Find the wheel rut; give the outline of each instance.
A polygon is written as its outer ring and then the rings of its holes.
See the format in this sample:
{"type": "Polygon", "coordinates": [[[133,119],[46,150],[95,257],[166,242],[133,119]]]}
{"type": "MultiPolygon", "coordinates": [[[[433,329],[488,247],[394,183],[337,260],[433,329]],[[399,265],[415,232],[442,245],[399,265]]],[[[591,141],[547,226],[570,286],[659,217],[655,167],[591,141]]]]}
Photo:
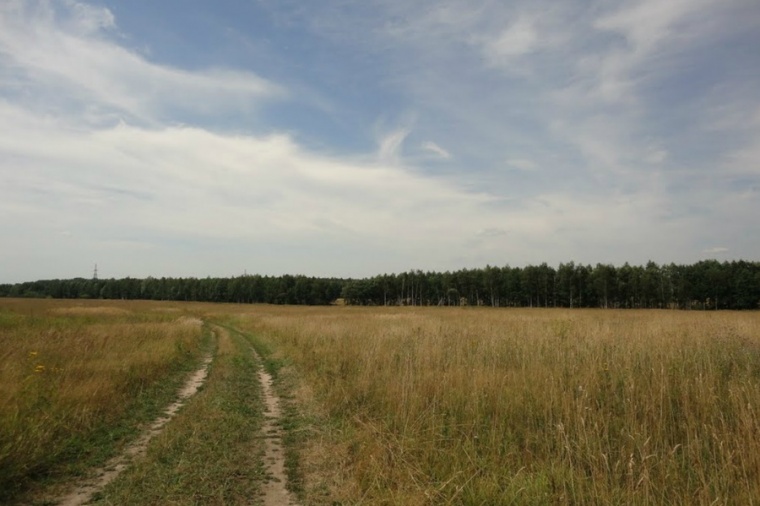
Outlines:
{"type": "MultiPolygon", "coordinates": [[[[80,506],[88,503],[93,497],[121,474],[135,460],[145,456],[150,441],[164,430],[166,425],[205,382],[213,356],[210,354],[205,356],[201,365],[184,383],[173,403],[166,407],[162,415],[153,421],[149,428],[144,432],[121,453],[91,473],[91,477],[76,484],[73,490],[66,495],[47,499],[45,503],[63,506],[80,506]]],[[[251,351],[259,365],[257,377],[261,387],[264,408],[261,432],[264,443],[264,451],[263,462],[266,478],[261,487],[261,495],[254,503],[263,502],[263,506],[300,506],[294,496],[287,488],[287,474],[285,470],[285,453],[282,439],[283,433],[281,426],[282,416],[281,401],[273,387],[273,378],[265,369],[262,358],[252,346],[251,351]]],[[[218,338],[220,332],[226,332],[225,328],[213,328],[218,338]]]]}
{"type": "Polygon", "coordinates": [[[201,367],[194,372],[184,384],[178,393],[177,399],[165,409],[163,415],[156,419],[144,433],[133,442],[119,455],[111,459],[103,466],[95,470],[93,474],[95,478],[84,481],[76,485],[75,489],[67,495],[51,501],[60,506],[79,506],[87,503],[95,494],[99,492],[122,473],[134,459],[142,458],[146,453],[149,442],[157,435],[161,433],[165,426],[177,413],[182,406],[195,394],[205,381],[208,373],[208,368],[214,357],[210,354],[204,357],[201,367]]]}
{"type": "Polygon", "coordinates": [[[264,506],[299,506],[293,495],[287,488],[287,475],[285,471],[285,457],[282,439],[282,430],[280,426],[282,415],[279,398],[272,387],[273,380],[271,375],[265,370],[261,356],[252,347],[252,352],[261,365],[258,372],[259,381],[261,385],[264,402],[266,408],[264,421],[262,425],[262,432],[265,442],[264,463],[267,479],[262,486],[263,502],[264,506]]]}

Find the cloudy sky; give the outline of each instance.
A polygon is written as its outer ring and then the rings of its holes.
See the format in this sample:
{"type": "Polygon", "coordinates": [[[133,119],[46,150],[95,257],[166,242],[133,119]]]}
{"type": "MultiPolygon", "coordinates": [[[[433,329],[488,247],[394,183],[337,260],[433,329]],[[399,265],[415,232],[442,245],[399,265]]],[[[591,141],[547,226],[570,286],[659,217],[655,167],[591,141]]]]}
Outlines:
{"type": "Polygon", "coordinates": [[[412,269],[443,270],[505,264],[663,262],[690,263],[704,258],[760,260],[760,6],[756,0],[512,0],[369,0],[355,3],[344,0],[173,0],[151,1],[1,0],[0,15],[0,282],[90,276],[96,262],[102,277],[238,275],[244,273],[361,276],[412,269]]]}

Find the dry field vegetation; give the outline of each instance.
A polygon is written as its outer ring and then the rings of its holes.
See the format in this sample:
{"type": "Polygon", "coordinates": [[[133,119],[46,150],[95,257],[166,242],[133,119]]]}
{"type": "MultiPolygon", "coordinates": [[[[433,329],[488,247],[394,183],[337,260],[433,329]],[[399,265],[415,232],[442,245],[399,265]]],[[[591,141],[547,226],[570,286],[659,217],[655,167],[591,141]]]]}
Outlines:
{"type": "Polygon", "coordinates": [[[6,502],[32,485],[43,483],[54,486],[59,479],[83,473],[91,466],[103,463],[127,439],[132,436],[176,395],[177,389],[187,372],[198,364],[204,342],[200,325],[187,317],[177,308],[153,303],[122,303],[99,301],[82,302],[39,300],[0,300],[0,456],[0,502],[6,502]]]}
{"type": "Polygon", "coordinates": [[[262,338],[302,385],[295,395],[305,416],[303,430],[312,430],[300,440],[301,487],[307,504],[515,504],[752,504],[760,501],[760,313],[717,312],[402,308],[292,308],[258,307],[238,319],[237,325],[262,338]]]}
{"type": "Polygon", "coordinates": [[[182,378],[212,345],[211,332],[191,323],[191,315],[226,327],[212,340],[216,355],[207,384],[152,443],[145,460],[134,465],[95,499],[106,504],[242,504],[253,497],[262,478],[261,443],[253,436],[261,425],[261,408],[250,344],[263,355],[284,401],[291,481],[303,504],[421,505],[446,504],[755,504],[760,498],[760,312],[722,312],[445,308],[282,307],[142,302],[0,301],[0,491],[46,476],[76,472],[98,460],[99,448],[112,448],[142,421],[171,398],[182,378]]]}

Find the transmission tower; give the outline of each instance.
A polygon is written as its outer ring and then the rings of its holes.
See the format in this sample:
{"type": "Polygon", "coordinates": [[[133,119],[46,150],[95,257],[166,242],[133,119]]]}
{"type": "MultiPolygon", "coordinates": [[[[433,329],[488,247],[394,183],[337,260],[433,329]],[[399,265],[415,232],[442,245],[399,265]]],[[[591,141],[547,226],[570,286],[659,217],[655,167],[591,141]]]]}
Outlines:
{"type": "Polygon", "coordinates": [[[96,280],[98,279],[98,270],[97,263],[95,263],[93,274],[93,279],[96,280]]]}

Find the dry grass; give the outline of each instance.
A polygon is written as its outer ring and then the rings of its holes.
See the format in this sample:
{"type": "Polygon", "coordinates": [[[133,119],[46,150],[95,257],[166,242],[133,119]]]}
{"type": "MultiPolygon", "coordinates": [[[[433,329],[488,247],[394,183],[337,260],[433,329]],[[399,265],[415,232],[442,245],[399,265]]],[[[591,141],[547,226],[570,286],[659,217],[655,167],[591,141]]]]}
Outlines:
{"type": "Polygon", "coordinates": [[[0,300],[0,403],[0,490],[6,495],[13,494],[31,480],[43,478],[71,462],[85,461],[95,453],[106,450],[126,427],[119,425],[123,419],[135,416],[136,400],[145,393],[166,382],[199,356],[201,329],[197,322],[166,315],[146,313],[144,304],[112,303],[104,307],[102,300],[90,306],[80,302],[0,300]]]}
{"type": "Polygon", "coordinates": [[[88,306],[75,306],[73,307],[59,307],[50,309],[48,313],[55,315],[84,316],[118,316],[131,314],[129,310],[120,307],[96,306],[86,307],[88,306]]]}
{"type": "Polygon", "coordinates": [[[760,336],[760,313],[572,310],[510,310],[418,308],[292,308],[258,307],[238,324],[266,339],[281,358],[287,359],[310,390],[301,390],[302,405],[323,422],[302,452],[306,503],[385,504],[752,504],[760,495],[760,336]]]}
{"type": "MultiPolygon", "coordinates": [[[[224,319],[234,313],[234,326],[254,335],[269,364],[277,364],[281,385],[296,379],[300,386],[289,386],[301,413],[288,421],[294,440],[298,440],[303,504],[754,504],[760,496],[760,313],[449,308],[322,308],[103,301],[0,301],[0,477],[0,489],[36,473],[44,473],[59,463],[78,459],[94,431],[117,424],[140,391],[166,382],[167,366],[199,353],[199,316],[224,319]]],[[[230,359],[229,375],[216,374],[219,392],[250,396],[229,414],[243,426],[255,415],[255,375],[246,372],[254,367],[220,341],[219,355],[230,359]]],[[[220,416],[222,393],[211,395],[211,384],[195,402],[209,411],[189,411],[171,443],[182,461],[189,455],[206,455],[203,443],[215,440],[204,436],[186,448],[182,445],[220,416]]],[[[192,496],[196,483],[167,463],[165,497],[192,496]]],[[[235,446],[235,429],[227,420],[229,445],[235,446]]],[[[229,497],[221,487],[203,497],[229,497]]],[[[242,473],[259,473],[261,466],[243,469],[233,460],[242,473]]],[[[158,463],[170,453],[154,454],[158,463]]],[[[216,459],[198,456],[199,464],[216,459]]],[[[227,468],[216,466],[223,480],[227,468]]]]}

